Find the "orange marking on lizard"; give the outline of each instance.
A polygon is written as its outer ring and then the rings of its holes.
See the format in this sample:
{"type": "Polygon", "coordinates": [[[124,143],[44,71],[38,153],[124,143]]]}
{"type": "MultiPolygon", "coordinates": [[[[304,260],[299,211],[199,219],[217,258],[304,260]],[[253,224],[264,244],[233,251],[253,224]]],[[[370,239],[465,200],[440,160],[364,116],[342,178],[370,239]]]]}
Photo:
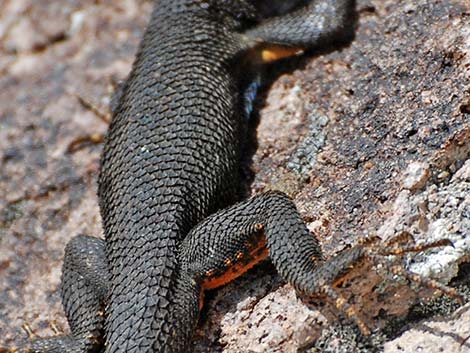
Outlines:
{"type": "Polygon", "coordinates": [[[230,259],[226,260],[226,264],[230,264],[230,267],[224,273],[206,279],[203,283],[203,290],[213,289],[224,285],[245,273],[254,266],[266,258],[269,254],[266,245],[266,240],[263,235],[258,242],[252,245],[252,247],[248,253],[242,254],[245,256],[236,255],[236,263],[230,259]]]}
{"type": "Polygon", "coordinates": [[[294,47],[280,46],[273,45],[266,49],[262,49],[260,54],[262,62],[269,63],[295,55],[301,54],[303,51],[302,49],[294,47]]]}

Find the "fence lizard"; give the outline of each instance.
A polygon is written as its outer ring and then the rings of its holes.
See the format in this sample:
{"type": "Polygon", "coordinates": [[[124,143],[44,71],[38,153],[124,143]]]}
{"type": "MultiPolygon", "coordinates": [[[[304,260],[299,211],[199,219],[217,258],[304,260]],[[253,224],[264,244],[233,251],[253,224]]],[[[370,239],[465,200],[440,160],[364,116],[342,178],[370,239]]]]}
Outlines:
{"type": "MultiPolygon", "coordinates": [[[[244,97],[239,88],[245,62],[267,63],[350,36],[353,30],[354,0],[317,0],[281,16],[259,19],[256,0],[158,0],[155,6],[131,72],[123,87],[118,106],[114,112],[103,152],[98,193],[105,236],[105,240],[83,235],[76,236],[66,247],[61,288],[64,307],[71,329],[71,335],[34,340],[27,349],[31,352],[189,352],[192,333],[197,323],[204,290],[218,287],[238,276],[269,255],[280,275],[300,291],[309,294],[326,294],[367,333],[369,329],[356,317],[354,309],[337,296],[331,286],[355,263],[367,256],[373,257],[374,245],[370,242],[361,243],[327,261],[323,260],[319,243],[302,221],[292,201],[282,192],[267,192],[238,203],[240,150],[245,128],[243,119],[244,97]]],[[[403,251],[390,244],[390,254],[403,251]]],[[[409,251],[424,249],[409,247],[409,251]]]]}

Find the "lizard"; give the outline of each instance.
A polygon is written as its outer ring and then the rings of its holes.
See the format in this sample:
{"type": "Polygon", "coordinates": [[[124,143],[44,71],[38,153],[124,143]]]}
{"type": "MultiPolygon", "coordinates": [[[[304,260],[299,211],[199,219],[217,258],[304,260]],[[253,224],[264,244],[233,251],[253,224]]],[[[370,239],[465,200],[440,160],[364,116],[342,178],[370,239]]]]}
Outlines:
{"type": "MultiPolygon", "coordinates": [[[[259,15],[260,0],[157,0],[130,74],[121,89],[103,150],[98,185],[98,196],[104,231],[104,239],[79,234],[66,245],[60,295],[72,334],[32,340],[26,350],[30,352],[124,352],[179,353],[190,351],[192,335],[202,306],[204,291],[224,285],[269,256],[280,275],[299,291],[310,295],[323,294],[333,299],[338,307],[355,320],[366,335],[369,328],[356,316],[354,308],[333,292],[331,284],[339,279],[356,263],[367,256],[374,259],[372,242],[363,242],[325,261],[318,240],[308,230],[291,199],[280,191],[269,191],[239,202],[241,145],[245,134],[243,84],[244,65],[268,63],[349,38],[354,29],[355,0],[313,0],[284,14],[265,18],[259,15]]],[[[399,249],[388,243],[390,250],[378,255],[397,254],[448,244],[438,243],[399,249]]],[[[443,286],[434,285],[453,296],[453,291],[443,286]]]]}

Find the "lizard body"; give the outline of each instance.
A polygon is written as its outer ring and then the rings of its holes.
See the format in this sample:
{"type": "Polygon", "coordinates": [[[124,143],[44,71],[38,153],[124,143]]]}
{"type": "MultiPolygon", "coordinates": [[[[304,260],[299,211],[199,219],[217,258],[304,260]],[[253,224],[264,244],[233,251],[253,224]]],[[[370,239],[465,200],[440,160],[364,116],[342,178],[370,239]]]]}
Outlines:
{"type": "MultiPolygon", "coordinates": [[[[213,217],[188,235],[195,225],[214,212],[236,201],[239,187],[240,144],[244,133],[243,114],[243,97],[239,88],[240,63],[249,50],[268,54],[271,43],[284,44],[284,50],[272,50],[282,56],[319,42],[322,37],[340,33],[351,24],[352,1],[319,1],[291,14],[292,25],[285,24],[286,17],[275,18],[259,27],[253,26],[257,20],[255,2],[245,1],[159,0],[156,4],[131,73],[124,86],[122,95],[111,124],[103,155],[99,186],[99,196],[106,241],[106,252],[111,278],[110,296],[106,314],[106,352],[185,351],[197,320],[199,298],[206,271],[220,268],[224,261],[242,250],[237,228],[242,227],[245,233],[250,234],[254,225],[264,221],[249,218],[249,204],[239,209],[231,221],[227,215],[213,217]],[[263,38],[272,35],[270,28],[278,28],[280,38],[263,38]],[[305,22],[305,15],[323,27],[305,22]],[[331,26],[322,24],[322,20],[331,22],[331,26]],[[227,243],[233,237],[232,249],[227,243]],[[295,37],[282,39],[282,35],[295,37]]],[[[311,249],[305,249],[320,257],[318,243],[306,230],[290,201],[283,195],[272,194],[258,198],[260,215],[268,210],[271,199],[290,208],[303,236],[307,233],[311,249]]]]}

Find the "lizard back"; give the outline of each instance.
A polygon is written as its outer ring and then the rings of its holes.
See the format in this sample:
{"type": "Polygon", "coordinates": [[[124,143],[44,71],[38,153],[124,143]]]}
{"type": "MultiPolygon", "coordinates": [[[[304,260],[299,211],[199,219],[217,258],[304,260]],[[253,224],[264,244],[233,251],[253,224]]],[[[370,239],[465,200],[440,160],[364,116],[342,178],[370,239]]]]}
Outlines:
{"type": "Polygon", "coordinates": [[[192,0],[176,1],[165,0],[157,2],[131,73],[124,86],[121,98],[113,117],[103,154],[99,185],[99,197],[106,242],[107,256],[111,274],[111,293],[106,313],[107,351],[111,352],[139,350],[150,345],[156,331],[162,341],[168,337],[170,312],[175,271],[178,267],[176,256],[177,246],[193,226],[207,215],[233,198],[238,180],[240,100],[233,70],[233,61],[240,49],[238,37],[232,27],[238,23],[226,19],[224,13],[207,1],[192,0]]]}

